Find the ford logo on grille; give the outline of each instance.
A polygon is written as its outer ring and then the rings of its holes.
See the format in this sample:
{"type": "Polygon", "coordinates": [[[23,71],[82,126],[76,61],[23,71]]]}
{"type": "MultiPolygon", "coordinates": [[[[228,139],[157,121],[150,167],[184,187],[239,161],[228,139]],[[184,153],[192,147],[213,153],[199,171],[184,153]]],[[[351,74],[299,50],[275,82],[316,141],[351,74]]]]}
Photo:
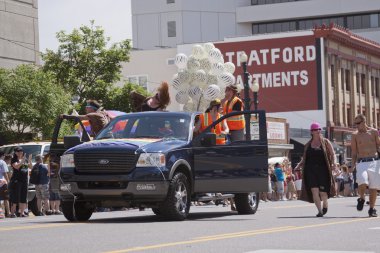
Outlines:
{"type": "Polygon", "coordinates": [[[104,165],[108,164],[109,162],[109,160],[103,159],[102,159],[98,161],[99,164],[104,165]]]}

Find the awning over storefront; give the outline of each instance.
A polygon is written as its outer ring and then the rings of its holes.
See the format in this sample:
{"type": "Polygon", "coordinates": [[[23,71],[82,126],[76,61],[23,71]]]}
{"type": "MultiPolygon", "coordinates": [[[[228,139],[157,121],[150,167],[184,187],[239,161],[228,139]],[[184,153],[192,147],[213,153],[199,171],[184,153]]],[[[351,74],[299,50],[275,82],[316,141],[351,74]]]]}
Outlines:
{"type": "Polygon", "coordinates": [[[292,144],[277,144],[269,143],[268,145],[269,157],[286,156],[288,155],[289,150],[293,150],[294,149],[294,145],[292,144]]]}

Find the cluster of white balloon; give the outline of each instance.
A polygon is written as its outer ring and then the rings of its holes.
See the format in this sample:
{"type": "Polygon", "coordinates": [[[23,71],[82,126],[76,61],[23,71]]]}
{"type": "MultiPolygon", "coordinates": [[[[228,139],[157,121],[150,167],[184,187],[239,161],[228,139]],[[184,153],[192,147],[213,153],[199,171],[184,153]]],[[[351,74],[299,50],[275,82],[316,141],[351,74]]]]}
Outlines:
{"type": "Polygon", "coordinates": [[[175,98],[178,103],[184,105],[183,110],[186,111],[204,111],[208,106],[211,100],[224,97],[224,91],[226,86],[235,84],[235,78],[233,74],[235,70],[235,65],[230,62],[224,62],[223,56],[219,49],[215,47],[213,43],[206,43],[202,45],[197,44],[192,47],[192,53],[189,57],[182,53],[176,54],[175,63],[178,68],[178,73],[173,76],[172,83],[172,87],[177,91],[175,98]]]}

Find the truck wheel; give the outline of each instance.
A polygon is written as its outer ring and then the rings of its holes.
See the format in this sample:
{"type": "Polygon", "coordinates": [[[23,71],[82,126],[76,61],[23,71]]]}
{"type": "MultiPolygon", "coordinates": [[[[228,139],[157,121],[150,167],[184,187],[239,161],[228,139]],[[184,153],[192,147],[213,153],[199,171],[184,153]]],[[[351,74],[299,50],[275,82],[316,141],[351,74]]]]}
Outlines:
{"type": "Polygon", "coordinates": [[[39,213],[38,207],[37,204],[37,200],[36,195],[32,200],[28,202],[28,210],[31,211],[36,217],[39,213]]]}
{"type": "Polygon", "coordinates": [[[259,193],[251,192],[253,193],[241,193],[235,194],[235,197],[234,197],[236,208],[239,214],[255,214],[258,208],[259,202],[259,193]]]}
{"type": "Polygon", "coordinates": [[[160,209],[158,208],[152,208],[153,213],[156,215],[161,216],[162,215],[160,209]]]}
{"type": "Polygon", "coordinates": [[[62,211],[65,217],[68,221],[85,221],[89,220],[94,210],[94,209],[87,206],[85,202],[76,202],[75,205],[75,216],[74,214],[73,205],[74,201],[62,201],[61,204],[62,207],[62,211]]]}
{"type": "Polygon", "coordinates": [[[170,183],[167,197],[165,201],[161,205],[159,209],[161,215],[162,215],[168,219],[180,221],[186,219],[188,215],[190,207],[190,188],[187,176],[182,173],[175,174],[170,183]]]}

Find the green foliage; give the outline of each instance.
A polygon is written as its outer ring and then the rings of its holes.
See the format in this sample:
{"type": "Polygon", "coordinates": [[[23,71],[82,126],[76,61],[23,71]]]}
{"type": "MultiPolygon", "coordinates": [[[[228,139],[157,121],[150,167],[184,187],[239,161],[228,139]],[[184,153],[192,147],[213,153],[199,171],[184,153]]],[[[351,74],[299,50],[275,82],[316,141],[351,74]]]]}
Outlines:
{"type": "Polygon", "coordinates": [[[12,70],[0,69],[0,82],[1,86],[0,99],[0,127],[3,131],[12,132],[19,136],[26,132],[30,132],[34,134],[41,133],[46,138],[50,138],[54,127],[56,117],[67,110],[70,105],[70,95],[61,87],[55,84],[52,76],[44,72],[40,69],[32,65],[20,65],[12,70]]]}
{"type": "Polygon", "coordinates": [[[130,95],[133,90],[145,96],[149,95],[147,91],[143,88],[141,86],[129,83],[127,83],[121,88],[114,88],[109,91],[107,96],[104,101],[104,105],[106,109],[118,110],[121,111],[128,112],[132,112],[133,107],[132,106],[132,102],[130,98],[130,95]]]}
{"type": "Polygon", "coordinates": [[[91,21],[91,26],[81,26],[79,29],[75,29],[69,34],[64,31],[57,33],[57,38],[60,44],[57,52],[49,50],[41,56],[45,63],[43,69],[47,72],[52,72],[58,84],[71,93],[79,95],[79,104],[86,100],[84,99],[91,98],[91,94],[106,94],[108,88],[120,79],[121,67],[121,62],[129,61],[130,40],[125,40],[114,44],[107,48],[107,44],[110,38],[105,38],[104,31],[101,27],[94,26],[94,21],[91,21]]]}

